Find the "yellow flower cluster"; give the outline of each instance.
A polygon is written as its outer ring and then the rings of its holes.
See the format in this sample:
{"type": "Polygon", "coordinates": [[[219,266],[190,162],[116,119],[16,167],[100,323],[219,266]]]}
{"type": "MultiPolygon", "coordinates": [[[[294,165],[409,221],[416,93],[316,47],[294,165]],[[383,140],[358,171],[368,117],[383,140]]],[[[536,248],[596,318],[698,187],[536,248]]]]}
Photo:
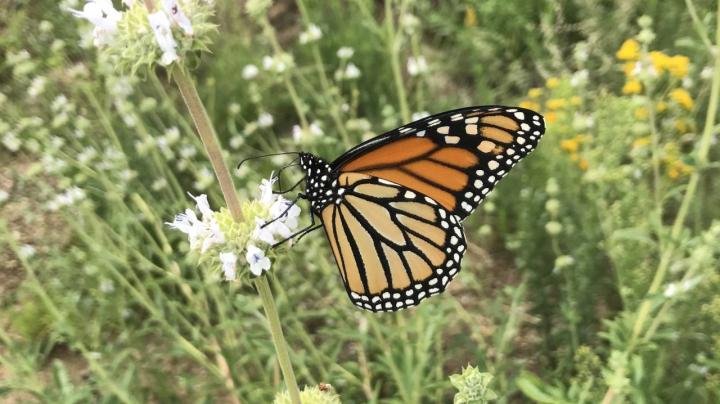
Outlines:
{"type": "Polygon", "coordinates": [[[664,164],[667,176],[671,179],[677,179],[684,176],[690,175],[693,171],[693,167],[687,164],[680,158],[682,154],[677,144],[673,142],[669,142],[663,146],[663,155],[662,160],[664,164]]]}
{"type": "Polygon", "coordinates": [[[585,159],[580,157],[578,153],[580,148],[582,144],[588,142],[592,140],[592,136],[585,134],[579,134],[570,139],[561,140],[560,145],[561,149],[567,152],[570,156],[571,161],[577,162],[579,168],[584,171],[589,167],[589,162],[585,159]]]}
{"type": "Polygon", "coordinates": [[[637,94],[641,93],[642,89],[642,85],[641,85],[640,81],[634,78],[629,78],[624,85],[622,90],[623,94],[637,94]]]}
{"type": "Polygon", "coordinates": [[[618,59],[628,61],[637,61],[640,56],[641,47],[639,42],[634,39],[629,39],[624,41],[619,50],[617,51],[616,56],[618,59]]]}
{"type": "Polygon", "coordinates": [[[686,164],[678,159],[673,159],[675,160],[666,161],[667,169],[666,173],[669,178],[673,179],[677,179],[682,176],[686,176],[692,174],[692,167],[686,164]]]}
{"type": "Polygon", "coordinates": [[[682,79],[688,76],[690,61],[688,57],[681,55],[670,56],[660,51],[652,51],[648,53],[644,53],[640,44],[636,39],[627,39],[621,46],[616,53],[616,57],[620,60],[625,62],[622,67],[623,72],[626,77],[626,81],[622,89],[622,93],[627,95],[638,94],[642,92],[643,86],[636,74],[638,66],[650,64],[658,75],[667,72],[673,77],[682,79]]]}
{"type": "Polygon", "coordinates": [[[688,91],[682,88],[676,88],[671,91],[669,95],[672,100],[687,110],[691,110],[694,106],[694,102],[691,96],[688,91]]]}
{"type": "Polygon", "coordinates": [[[651,137],[649,136],[644,136],[646,137],[642,137],[635,140],[632,145],[632,149],[638,149],[647,146],[651,144],[651,137]]]}
{"type": "Polygon", "coordinates": [[[689,69],[689,58],[681,55],[670,56],[658,51],[653,51],[648,54],[652,64],[657,73],[661,74],[666,71],[670,73],[673,76],[679,78],[683,78],[687,76],[689,69]]]}

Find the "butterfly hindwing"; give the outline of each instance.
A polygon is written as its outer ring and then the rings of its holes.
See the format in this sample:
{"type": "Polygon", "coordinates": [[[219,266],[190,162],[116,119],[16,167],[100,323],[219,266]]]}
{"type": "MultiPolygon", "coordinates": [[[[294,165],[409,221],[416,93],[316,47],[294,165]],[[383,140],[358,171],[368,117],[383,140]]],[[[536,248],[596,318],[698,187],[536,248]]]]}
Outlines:
{"type": "Polygon", "coordinates": [[[479,106],[450,111],[425,118],[403,126],[359,145],[343,155],[332,164],[333,169],[345,173],[356,172],[388,180],[430,197],[462,221],[471,213],[509,170],[536,147],[545,130],[543,117],[533,111],[516,107],[492,106],[479,106]]]}
{"type": "Polygon", "coordinates": [[[416,305],[425,298],[442,292],[460,270],[460,262],[467,246],[459,219],[433,199],[395,183],[364,174],[349,173],[339,175],[338,184],[343,199],[325,207],[320,215],[341,274],[342,279],[350,298],[355,305],[371,311],[392,311],[416,305]]]}

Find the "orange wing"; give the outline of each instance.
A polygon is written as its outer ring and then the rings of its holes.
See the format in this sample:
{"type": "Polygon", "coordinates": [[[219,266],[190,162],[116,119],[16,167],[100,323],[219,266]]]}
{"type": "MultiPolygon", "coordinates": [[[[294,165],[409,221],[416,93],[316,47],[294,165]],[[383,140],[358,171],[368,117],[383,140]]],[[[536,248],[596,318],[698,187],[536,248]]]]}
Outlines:
{"type": "Polygon", "coordinates": [[[484,106],[454,110],[419,120],[361,144],[336,160],[332,166],[343,173],[354,172],[388,180],[428,196],[462,220],[470,214],[494,187],[497,182],[520,160],[535,148],[545,129],[543,118],[533,111],[516,107],[484,106]]]}

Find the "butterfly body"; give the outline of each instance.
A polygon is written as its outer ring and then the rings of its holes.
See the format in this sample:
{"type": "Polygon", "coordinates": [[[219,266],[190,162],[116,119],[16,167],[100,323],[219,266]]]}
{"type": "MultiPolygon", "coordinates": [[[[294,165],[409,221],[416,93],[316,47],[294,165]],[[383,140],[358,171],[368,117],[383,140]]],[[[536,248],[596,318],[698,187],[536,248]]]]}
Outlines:
{"type": "Polygon", "coordinates": [[[462,224],[513,166],[535,148],[544,131],[544,121],[540,115],[527,109],[498,106],[480,106],[459,109],[424,118],[369,140],[353,148],[331,163],[311,154],[300,153],[300,165],[306,173],[306,188],[303,196],[310,201],[312,211],[321,221],[340,271],[341,278],[351,301],[359,307],[372,311],[394,311],[416,305],[428,297],[442,292],[459,271],[466,244],[462,224]]]}
{"type": "Polygon", "coordinates": [[[312,211],[318,215],[328,204],[336,202],[337,198],[342,196],[343,190],[337,187],[337,172],[334,172],[329,164],[319,157],[308,153],[300,153],[299,160],[299,164],[306,174],[306,182],[305,195],[310,202],[312,211]]]}

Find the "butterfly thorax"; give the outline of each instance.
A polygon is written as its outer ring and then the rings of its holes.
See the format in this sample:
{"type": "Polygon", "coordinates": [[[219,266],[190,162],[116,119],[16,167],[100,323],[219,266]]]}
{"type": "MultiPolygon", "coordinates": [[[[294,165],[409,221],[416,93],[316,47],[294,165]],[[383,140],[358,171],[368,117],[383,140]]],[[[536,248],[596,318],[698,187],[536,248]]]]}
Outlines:
{"type": "Polygon", "coordinates": [[[306,184],[305,195],[310,202],[312,210],[319,214],[327,205],[338,202],[341,197],[344,190],[338,187],[337,176],[329,164],[320,158],[314,155],[306,153],[301,153],[299,162],[306,174],[306,184]]]}

